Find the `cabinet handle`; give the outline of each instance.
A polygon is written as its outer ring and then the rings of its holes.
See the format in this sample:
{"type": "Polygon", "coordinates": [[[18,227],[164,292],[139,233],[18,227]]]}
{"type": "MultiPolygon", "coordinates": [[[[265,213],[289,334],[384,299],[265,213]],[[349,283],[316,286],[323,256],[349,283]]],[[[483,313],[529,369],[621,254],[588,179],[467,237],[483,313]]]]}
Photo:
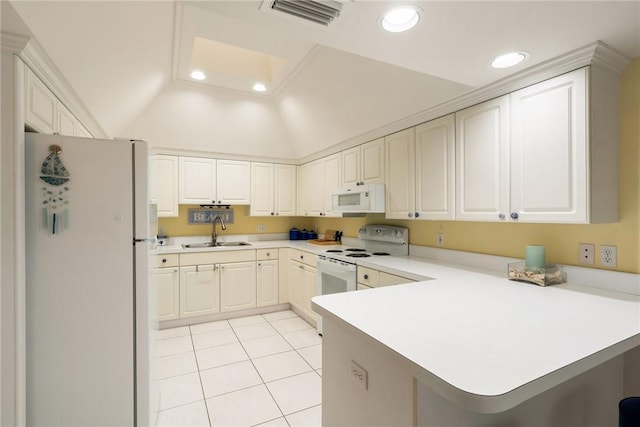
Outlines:
{"type": "Polygon", "coordinates": [[[267,252],[266,255],[268,257],[270,257],[270,252],[267,252]]]}
{"type": "Polygon", "coordinates": [[[302,255],[300,255],[300,259],[304,259],[304,256],[302,255]]]}
{"type": "Polygon", "coordinates": [[[498,217],[500,220],[504,220],[506,217],[504,213],[500,213],[499,212],[498,217]]]}
{"type": "Polygon", "coordinates": [[[519,216],[517,212],[512,212],[510,216],[512,219],[517,220],[519,216]]]}
{"type": "Polygon", "coordinates": [[[278,214],[280,213],[276,212],[276,216],[280,215],[278,214]]]}
{"type": "Polygon", "coordinates": [[[304,269],[304,266],[302,265],[299,266],[300,269],[304,269]]]}
{"type": "Polygon", "coordinates": [[[161,262],[163,263],[163,264],[167,262],[167,259],[165,258],[163,258],[161,262]]]}
{"type": "Polygon", "coordinates": [[[259,268],[262,264],[261,263],[257,263],[257,265],[259,268]]]}
{"type": "Polygon", "coordinates": [[[269,213],[271,214],[272,217],[274,214],[274,212],[269,213]]]}
{"type": "Polygon", "coordinates": [[[408,217],[411,218],[413,217],[413,213],[408,213],[408,217]]]}
{"type": "Polygon", "coordinates": [[[415,213],[415,218],[418,218],[420,215],[420,213],[418,212],[415,213]]]}
{"type": "Polygon", "coordinates": [[[367,279],[369,278],[367,274],[365,274],[364,277],[365,280],[369,280],[367,279]]]}
{"type": "Polygon", "coordinates": [[[219,266],[218,264],[214,264],[214,271],[217,271],[219,266]]]}

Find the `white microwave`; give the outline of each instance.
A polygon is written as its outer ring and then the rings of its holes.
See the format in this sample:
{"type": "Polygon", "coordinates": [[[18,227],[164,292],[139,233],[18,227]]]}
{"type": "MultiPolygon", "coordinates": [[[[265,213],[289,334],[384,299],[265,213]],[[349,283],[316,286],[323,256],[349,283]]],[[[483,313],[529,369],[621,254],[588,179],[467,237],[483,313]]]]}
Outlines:
{"type": "Polygon", "coordinates": [[[336,191],[332,195],[332,210],[338,212],[365,213],[385,213],[385,188],[384,184],[365,184],[363,185],[355,185],[344,187],[336,191]]]}

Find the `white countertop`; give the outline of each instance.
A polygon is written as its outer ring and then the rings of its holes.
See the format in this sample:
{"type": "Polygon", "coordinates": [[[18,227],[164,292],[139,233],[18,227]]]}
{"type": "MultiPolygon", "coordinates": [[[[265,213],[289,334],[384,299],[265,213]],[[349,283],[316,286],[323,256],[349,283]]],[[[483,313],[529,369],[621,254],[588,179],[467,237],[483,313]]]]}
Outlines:
{"type": "Polygon", "coordinates": [[[532,397],[640,344],[640,297],[568,284],[544,287],[513,281],[494,275],[427,262],[423,259],[387,257],[375,260],[375,266],[385,265],[387,270],[401,271],[406,268],[436,280],[353,292],[313,297],[313,308],[323,316],[330,316],[367,335],[418,366],[423,374],[419,379],[444,396],[472,410],[489,413],[506,410],[532,397]]]}

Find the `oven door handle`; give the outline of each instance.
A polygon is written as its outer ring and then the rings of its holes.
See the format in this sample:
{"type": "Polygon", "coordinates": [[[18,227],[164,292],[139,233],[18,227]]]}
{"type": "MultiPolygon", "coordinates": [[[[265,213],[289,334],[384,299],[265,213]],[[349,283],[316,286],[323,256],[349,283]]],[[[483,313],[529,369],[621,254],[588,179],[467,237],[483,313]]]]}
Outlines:
{"type": "Polygon", "coordinates": [[[330,273],[334,273],[337,275],[343,274],[346,272],[356,272],[356,265],[348,263],[338,263],[332,262],[328,260],[318,259],[317,263],[317,267],[319,271],[330,273]]]}

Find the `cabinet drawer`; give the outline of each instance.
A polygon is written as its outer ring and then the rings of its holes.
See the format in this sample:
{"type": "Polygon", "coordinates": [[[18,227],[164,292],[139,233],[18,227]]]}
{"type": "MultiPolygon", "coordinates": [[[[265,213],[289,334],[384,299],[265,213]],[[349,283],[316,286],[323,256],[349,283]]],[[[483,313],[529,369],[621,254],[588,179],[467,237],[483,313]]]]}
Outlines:
{"type": "Polygon", "coordinates": [[[385,286],[402,284],[414,282],[414,280],[399,276],[383,272],[379,272],[379,286],[385,286]]]}
{"type": "Polygon", "coordinates": [[[164,254],[162,255],[155,255],[156,260],[155,267],[177,267],[179,264],[179,254],[164,254]]]}
{"type": "Polygon", "coordinates": [[[215,251],[184,254],[180,254],[180,265],[183,266],[189,265],[210,264],[227,263],[251,261],[256,261],[256,250],[235,250],[233,251],[215,251]]]}
{"type": "Polygon", "coordinates": [[[302,251],[295,249],[290,249],[290,259],[294,260],[313,267],[317,267],[317,255],[309,252],[302,251]]]}
{"type": "Polygon", "coordinates": [[[369,287],[375,287],[379,286],[379,275],[380,275],[379,271],[364,267],[358,266],[357,271],[357,282],[361,284],[365,285],[369,287]]]}
{"type": "Polygon", "coordinates": [[[278,250],[277,248],[273,248],[271,249],[257,249],[256,252],[256,258],[259,260],[265,260],[278,259],[278,250]]]}

